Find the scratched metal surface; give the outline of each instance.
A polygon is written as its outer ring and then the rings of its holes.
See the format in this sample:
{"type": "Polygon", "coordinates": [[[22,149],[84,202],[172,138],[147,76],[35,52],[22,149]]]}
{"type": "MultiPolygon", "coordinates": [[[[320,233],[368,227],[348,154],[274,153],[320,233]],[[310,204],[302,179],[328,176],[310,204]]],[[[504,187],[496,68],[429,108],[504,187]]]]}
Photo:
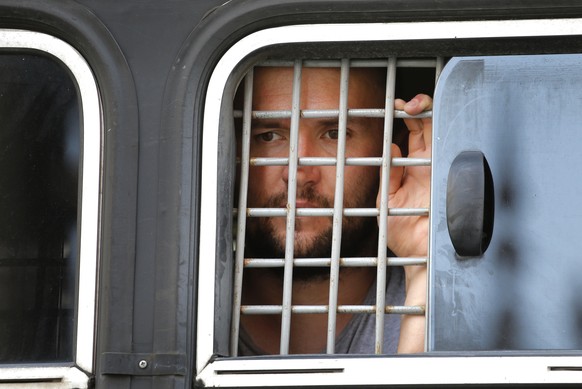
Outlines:
{"type": "Polygon", "coordinates": [[[442,75],[435,96],[433,204],[431,232],[431,290],[429,320],[429,349],[433,351],[486,350],[582,350],[582,159],[580,135],[582,131],[582,55],[549,55],[545,56],[522,56],[457,58],[450,61],[442,75]],[[494,183],[495,206],[493,236],[489,247],[482,257],[461,259],[455,254],[446,224],[446,183],[451,162],[459,153],[467,150],[481,150],[490,165],[494,183]]]}

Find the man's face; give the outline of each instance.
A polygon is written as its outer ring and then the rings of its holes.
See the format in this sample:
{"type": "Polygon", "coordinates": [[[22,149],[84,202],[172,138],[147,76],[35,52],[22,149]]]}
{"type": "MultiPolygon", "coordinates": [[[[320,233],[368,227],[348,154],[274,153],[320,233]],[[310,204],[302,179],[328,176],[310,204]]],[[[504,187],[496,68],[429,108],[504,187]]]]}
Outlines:
{"type": "MultiPolygon", "coordinates": [[[[254,75],[253,110],[291,110],[293,68],[257,68],[254,75]]],[[[298,166],[296,208],[333,208],[336,176],[335,166],[298,166]]],[[[250,167],[248,207],[287,208],[288,166],[250,167]]],[[[339,109],[340,69],[322,68],[304,68],[302,73],[301,110],[339,109]]],[[[300,119],[298,151],[299,157],[335,157],[337,153],[338,118],[300,119]]],[[[332,228],[332,217],[297,217],[295,224],[294,257],[329,257],[331,252],[332,228]]],[[[253,120],[250,143],[250,157],[289,157],[290,119],[285,119],[253,120]]],[[[284,257],[286,232],[286,219],[282,217],[248,219],[247,246],[251,256],[284,257]]],[[[374,208],[377,194],[379,177],[378,168],[368,167],[346,166],[344,176],[344,208],[374,208]]],[[[348,118],[345,157],[359,157],[382,156],[382,120],[369,118],[348,118]]],[[[348,108],[384,108],[384,86],[377,70],[365,69],[350,69],[348,108]]],[[[375,218],[344,218],[342,240],[350,244],[342,247],[342,256],[356,255],[358,243],[375,233],[375,218]]]]}

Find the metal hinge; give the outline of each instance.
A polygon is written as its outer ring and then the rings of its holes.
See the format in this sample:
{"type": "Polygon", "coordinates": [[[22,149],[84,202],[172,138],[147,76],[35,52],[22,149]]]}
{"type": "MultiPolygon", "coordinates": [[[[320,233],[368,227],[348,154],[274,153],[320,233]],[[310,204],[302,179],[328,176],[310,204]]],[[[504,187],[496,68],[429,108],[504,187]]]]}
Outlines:
{"type": "Polygon", "coordinates": [[[171,375],[186,375],[186,354],[137,353],[128,353],[106,352],[101,355],[101,373],[108,375],[131,375],[148,376],[171,375]]]}

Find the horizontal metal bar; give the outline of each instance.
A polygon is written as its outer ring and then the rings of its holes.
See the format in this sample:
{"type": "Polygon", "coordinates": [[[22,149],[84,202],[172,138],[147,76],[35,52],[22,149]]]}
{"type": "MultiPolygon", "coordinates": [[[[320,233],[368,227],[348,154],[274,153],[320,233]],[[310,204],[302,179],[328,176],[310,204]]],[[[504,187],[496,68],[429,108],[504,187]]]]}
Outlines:
{"type": "MultiPolygon", "coordinates": [[[[241,306],[241,314],[252,315],[272,315],[281,314],[282,310],[282,306],[241,306]]],[[[323,314],[328,312],[328,306],[291,306],[291,312],[295,314],[323,314]]]]}
{"type": "Polygon", "coordinates": [[[392,166],[431,166],[432,162],[432,158],[392,158],[392,166]]]}
{"type": "MultiPolygon", "coordinates": [[[[330,157],[303,157],[299,159],[299,166],[336,166],[336,158],[330,157]]],[[[345,166],[381,166],[382,162],[382,157],[354,157],[352,158],[346,158],[345,166]]],[[[288,158],[256,157],[250,159],[250,166],[286,166],[288,163],[288,158]]],[[[392,158],[392,166],[431,166],[431,158],[400,158],[392,158]]]]}
{"type": "MultiPolygon", "coordinates": [[[[269,315],[282,313],[282,307],[279,305],[247,305],[241,307],[241,313],[249,315],[267,314],[269,315]]],[[[294,314],[307,314],[328,313],[328,306],[321,306],[301,305],[299,306],[291,306],[291,312],[294,314]]]]}
{"type": "MultiPolygon", "coordinates": [[[[303,157],[298,160],[298,166],[336,166],[336,158],[330,157],[303,157]]],[[[288,163],[288,158],[276,158],[258,157],[254,157],[256,158],[251,158],[249,162],[251,166],[286,166],[288,163]]]]}
{"type": "MultiPolygon", "coordinates": [[[[291,110],[271,110],[269,111],[252,111],[251,115],[252,119],[289,119],[291,116],[291,110]]],[[[242,111],[236,110],[235,109],[234,114],[234,118],[242,117],[242,111]]],[[[303,112],[302,110],[299,115],[302,116],[303,112]]]]}
{"type": "MultiPolygon", "coordinates": [[[[418,59],[398,59],[396,63],[396,67],[409,68],[411,67],[416,68],[436,68],[437,64],[437,58],[426,58],[424,59],[420,58],[418,59]]],[[[386,64],[388,62],[386,59],[386,64]]]]}
{"type": "MultiPolygon", "coordinates": [[[[247,208],[247,217],[285,217],[287,214],[287,208],[247,208]]],[[[333,216],[333,208],[296,208],[296,216],[300,217],[304,216],[309,217],[329,217],[333,216]]],[[[388,216],[428,216],[429,212],[428,208],[392,208],[388,210],[388,216]]],[[[345,208],[343,214],[347,217],[377,217],[380,211],[376,208],[345,208]]]]}
{"type": "Polygon", "coordinates": [[[432,110],[423,111],[423,112],[417,115],[410,115],[400,110],[395,110],[394,113],[394,118],[403,119],[417,119],[428,118],[432,118],[433,114],[432,110]]]}
{"type": "MultiPolygon", "coordinates": [[[[271,119],[291,119],[291,111],[287,110],[271,110],[269,111],[252,111],[252,119],[268,120],[271,119]]],[[[328,118],[339,118],[339,110],[300,110],[300,117],[305,119],[328,118]]],[[[386,113],[385,109],[349,109],[347,112],[349,117],[384,118],[386,113]]],[[[417,115],[410,115],[401,110],[394,110],[394,118],[404,119],[415,118],[432,118],[432,110],[424,111],[417,115]]],[[[242,111],[236,109],[233,114],[235,118],[242,118],[242,111]]]]}
{"type": "Polygon", "coordinates": [[[390,208],[388,211],[388,216],[428,216],[429,214],[429,209],[427,208],[390,208]]]}
{"type": "MultiPolygon", "coordinates": [[[[384,314],[396,314],[419,315],[425,315],[425,306],[386,306],[384,310],[384,314]]],[[[358,305],[346,305],[338,307],[338,313],[357,313],[376,314],[376,306],[372,305],[368,306],[358,305]]]]}
{"type": "Polygon", "coordinates": [[[417,315],[421,316],[425,315],[426,311],[426,310],[425,306],[386,306],[385,311],[386,314],[394,314],[413,315],[417,315]]]}
{"type": "MultiPolygon", "coordinates": [[[[241,308],[241,314],[248,315],[277,315],[282,313],[282,307],[279,305],[243,305],[241,308]]],[[[425,315],[425,306],[386,306],[384,312],[388,314],[425,315]]],[[[338,305],[337,312],[347,314],[376,314],[376,307],[373,305],[338,305]]],[[[327,314],[329,309],[327,305],[295,305],[290,307],[293,314],[327,314]]]]}
{"type": "MultiPolygon", "coordinates": [[[[436,58],[420,58],[418,59],[399,59],[395,62],[397,67],[435,68],[437,63],[436,58]]],[[[388,59],[364,59],[360,60],[356,59],[352,59],[350,62],[350,68],[361,67],[386,67],[388,63],[388,59]]],[[[341,60],[306,60],[302,62],[304,67],[341,67],[341,60]]],[[[268,60],[260,63],[258,66],[282,67],[292,67],[294,62],[293,61],[275,60],[268,60]]]]}
{"type": "MultiPolygon", "coordinates": [[[[283,267],[284,263],[284,259],[274,258],[245,258],[244,262],[244,266],[248,268],[266,268],[283,267]]],[[[376,257],[350,257],[348,258],[340,258],[339,262],[341,267],[376,267],[378,262],[376,257]]],[[[425,266],[427,263],[427,257],[387,257],[386,266],[409,266],[414,265],[425,266]]],[[[293,264],[296,267],[327,267],[331,265],[331,258],[295,258],[293,264]]]]}
{"type": "MultiPolygon", "coordinates": [[[[348,109],[347,113],[349,117],[358,117],[379,118],[383,118],[385,115],[385,109],[348,109]]],[[[323,118],[335,118],[339,117],[339,110],[332,109],[334,110],[302,110],[301,113],[302,118],[308,119],[323,118]]],[[[258,113],[261,111],[257,111],[257,115],[258,113]]]]}

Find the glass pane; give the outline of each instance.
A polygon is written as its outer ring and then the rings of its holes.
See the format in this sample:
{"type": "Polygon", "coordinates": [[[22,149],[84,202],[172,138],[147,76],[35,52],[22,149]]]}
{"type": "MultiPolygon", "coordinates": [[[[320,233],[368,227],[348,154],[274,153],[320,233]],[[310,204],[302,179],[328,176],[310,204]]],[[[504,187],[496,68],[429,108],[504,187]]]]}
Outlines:
{"type": "MultiPolygon", "coordinates": [[[[429,344],[430,350],[582,350],[582,240],[580,236],[582,229],[582,159],[580,135],[582,128],[582,55],[555,55],[551,56],[520,56],[453,59],[442,74],[435,98],[435,128],[431,276],[431,298],[429,344]],[[469,239],[453,235],[446,224],[451,222],[454,201],[461,201],[484,189],[477,186],[455,187],[450,177],[454,159],[465,151],[480,151],[489,165],[492,181],[485,180],[485,186],[494,196],[494,211],[484,211],[484,223],[493,221],[493,234],[483,255],[460,256],[453,245],[455,239],[469,239]]],[[[482,172],[485,165],[477,163],[478,171],[482,172]]]]}
{"type": "Polygon", "coordinates": [[[77,245],[77,209],[80,139],[79,114],[77,91],[67,71],[52,58],[33,54],[2,53],[0,57],[0,321],[0,363],[25,362],[40,362],[72,360],[76,296],[76,276],[78,264],[77,245]]]}

